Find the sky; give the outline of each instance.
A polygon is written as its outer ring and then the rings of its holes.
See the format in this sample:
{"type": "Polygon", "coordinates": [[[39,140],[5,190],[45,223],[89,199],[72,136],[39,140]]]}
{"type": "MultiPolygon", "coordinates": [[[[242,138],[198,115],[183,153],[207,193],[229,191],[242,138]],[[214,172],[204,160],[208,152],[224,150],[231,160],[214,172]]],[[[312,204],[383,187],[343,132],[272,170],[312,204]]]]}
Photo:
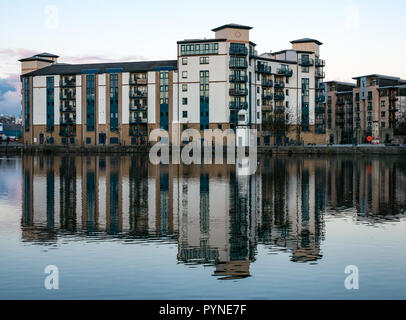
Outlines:
{"type": "Polygon", "coordinates": [[[27,0],[0,0],[0,113],[20,115],[21,109],[21,85],[19,80],[20,64],[17,60],[41,52],[49,52],[61,56],[59,61],[67,63],[83,63],[115,61],[163,60],[176,59],[176,41],[185,39],[214,37],[213,28],[228,23],[235,23],[253,26],[249,39],[257,44],[258,53],[289,49],[291,40],[307,37],[314,38],[324,43],[321,49],[321,57],[326,60],[326,80],[350,81],[353,77],[365,74],[378,73],[406,78],[406,65],[405,61],[406,43],[404,33],[406,29],[406,0],[321,1],[317,0],[297,1],[265,0],[248,1],[210,0],[199,1],[185,0],[108,0],[33,1],[27,0]]]}

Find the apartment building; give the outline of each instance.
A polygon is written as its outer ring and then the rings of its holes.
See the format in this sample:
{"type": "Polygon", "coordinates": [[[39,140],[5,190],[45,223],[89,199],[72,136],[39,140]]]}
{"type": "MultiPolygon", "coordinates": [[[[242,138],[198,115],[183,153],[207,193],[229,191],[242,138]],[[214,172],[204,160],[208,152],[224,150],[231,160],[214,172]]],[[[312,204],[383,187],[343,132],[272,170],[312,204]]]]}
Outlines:
{"type": "Polygon", "coordinates": [[[402,138],[397,136],[397,121],[399,121],[402,109],[402,103],[406,94],[406,81],[399,78],[376,74],[352,78],[357,82],[355,83],[347,83],[332,81],[326,83],[326,104],[328,115],[328,123],[327,130],[330,143],[367,143],[367,137],[372,137],[374,142],[389,142],[402,138]]]}
{"type": "Polygon", "coordinates": [[[252,27],[234,24],[228,24],[211,30],[215,33],[214,39],[197,39],[177,41],[177,60],[73,65],[58,63],[58,56],[46,53],[20,60],[22,64],[24,141],[27,144],[124,145],[141,145],[149,143],[149,135],[152,130],[160,128],[168,132],[161,140],[180,145],[185,138],[181,134],[190,127],[199,130],[203,138],[205,129],[232,129],[236,135],[236,145],[249,146],[249,129],[258,129],[257,144],[264,145],[293,142],[310,143],[323,143],[327,142],[324,86],[323,82],[325,61],[320,59],[320,47],[322,43],[317,40],[307,38],[291,41],[292,49],[258,55],[255,49],[256,44],[249,40],[252,27]]]}

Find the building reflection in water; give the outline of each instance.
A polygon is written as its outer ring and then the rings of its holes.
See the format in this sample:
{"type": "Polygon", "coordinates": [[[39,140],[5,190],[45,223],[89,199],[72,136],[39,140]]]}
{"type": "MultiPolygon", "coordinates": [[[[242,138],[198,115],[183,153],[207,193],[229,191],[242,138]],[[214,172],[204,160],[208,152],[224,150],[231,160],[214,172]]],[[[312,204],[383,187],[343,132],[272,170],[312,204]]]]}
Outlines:
{"type": "Polygon", "coordinates": [[[178,262],[190,265],[201,264],[213,266],[214,275],[222,279],[236,279],[250,276],[250,266],[255,260],[257,248],[260,244],[272,252],[289,251],[293,262],[314,262],[322,258],[321,246],[324,236],[324,222],[326,214],[339,214],[350,210],[357,219],[378,223],[403,212],[406,205],[405,195],[402,191],[406,186],[406,167],[401,160],[373,158],[278,158],[260,157],[257,173],[250,176],[241,175],[243,169],[232,165],[154,166],[149,163],[147,156],[123,157],[95,156],[71,157],[70,156],[23,157],[23,200],[22,229],[23,241],[44,244],[56,244],[57,240],[65,236],[96,237],[100,240],[116,237],[128,240],[162,241],[178,243],[178,262]]]}

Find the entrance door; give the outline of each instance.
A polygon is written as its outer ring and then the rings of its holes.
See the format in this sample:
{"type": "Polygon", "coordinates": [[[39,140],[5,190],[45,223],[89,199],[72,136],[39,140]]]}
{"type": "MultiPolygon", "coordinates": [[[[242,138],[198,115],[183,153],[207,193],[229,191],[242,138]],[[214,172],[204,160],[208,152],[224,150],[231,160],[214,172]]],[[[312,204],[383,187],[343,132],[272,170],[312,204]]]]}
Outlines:
{"type": "Polygon", "coordinates": [[[42,134],[39,135],[40,145],[43,145],[44,141],[44,134],[40,133],[42,134]]]}
{"type": "Polygon", "coordinates": [[[105,145],[106,143],[106,134],[104,133],[100,133],[99,136],[99,144],[105,145]]]}

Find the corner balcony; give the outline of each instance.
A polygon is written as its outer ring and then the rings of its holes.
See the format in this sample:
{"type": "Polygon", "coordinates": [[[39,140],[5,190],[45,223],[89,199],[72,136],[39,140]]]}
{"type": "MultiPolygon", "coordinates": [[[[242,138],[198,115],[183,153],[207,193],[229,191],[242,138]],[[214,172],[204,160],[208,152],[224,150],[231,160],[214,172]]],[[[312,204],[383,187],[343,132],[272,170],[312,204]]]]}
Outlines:
{"type": "Polygon", "coordinates": [[[292,77],[293,75],[293,70],[292,70],[288,68],[279,68],[277,72],[279,76],[280,75],[283,75],[288,77],[292,77]]]}
{"type": "Polygon", "coordinates": [[[240,76],[234,75],[230,75],[229,77],[229,81],[231,82],[246,83],[248,80],[248,76],[244,76],[238,75],[240,76]]]}
{"type": "Polygon", "coordinates": [[[133,91],[129,93],[129,97],[132,98],[146,98],[148,95],[148,93],[143,91],[133,91]]]}
{"type": "Polygon", "coordinates": [[[320,79],[325,78],[325,72],[321,71],[316,71],[315,73],[315,77],[320,79]]]}
{"type": "Polygon", "coordinates": [[[76,106],[72,106],[70,105],[68,106],[61,106],[60,108],[60,112],[63,113],[75,113],[76,111],[76,106]]]}
{"type": "Polygon", "coordinates": [[[261,64],[259,64],[257,68],[257,73],[267,74],[270,75],[272,74],[271,68],[272,67],[261,64]]]}
{"type": "Polygon", "coordinates": [[[230,109],[237,110],[244,110],[248,109],[248,103],[246,102],[234,101],[230,101],[229,106],[230,109]]]}
{"type": "Polygon", "coordinates": [[[282,93],[275,93],[274,96],[274,100],[277,101],[281,101],[285,100],[285,95],[282,93]]]}
{"type": "Polygon", "coordinates": [[[229,95],[232,96],[247,96],[248,94],[248,89],[234,89],[230,88],[229,91],[229,95]]]}
{"type": "Polygon", "coordinates": [[[313,66],[314,64],[314,60],[309,58],[305,59],[299,59],[299,65],[302,66],[313,66]]]}
{"type": "Polygon", "coordinates": [[[325,60],[320,59],[316,59],[315,62],[316,67],[325,67],[325,60]]]}
{"type": "Polygon", "coordinates": [[[281,89],[285,88],[285,83],[283,82],[275,82],[274,88],[275,87],[277,89],[281,89]]]}
{"type": "Polygon", "coordinates": [[[229,50],[230,55],[238,55],[247,56],[248,54],[248,49],[244,46],[230,46],[230,52],[229,50]]]}
{"type": "Polygon", "coordinates": [[[242,61],[235,61],[231,60],[229,64],[230,69],[244,69],[248,68],[248,62],[246,60],[242,61]]]}
{"type": "Polygon", "coordinates": [[[262,79],[261,83],[262,87],[273,87],[273,82],[272,80],[262,79]]]}

